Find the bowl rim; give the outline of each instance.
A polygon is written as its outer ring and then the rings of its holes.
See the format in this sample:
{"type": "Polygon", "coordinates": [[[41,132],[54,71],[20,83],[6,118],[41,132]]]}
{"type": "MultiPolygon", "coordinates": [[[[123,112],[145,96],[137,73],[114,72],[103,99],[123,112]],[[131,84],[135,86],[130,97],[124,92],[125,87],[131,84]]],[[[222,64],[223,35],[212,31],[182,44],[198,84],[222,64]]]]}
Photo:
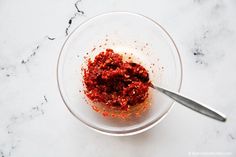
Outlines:
{"type": "Polygon", "coordinates": [[[61,86],[60,88],[59,73],[60,61],[63,50],[66,44],[69,39],[74,33],[75,31],[88,22],[98,17],[111,14],[123,13],[142,17],[152,22],[163,31],[164,31],[171,41],[174,46],[176,50],[180,65],[180,80],[177,91],[180,92],[182,86],[183,76],[183,66],[181,56],[177,47],[172,37],[171,36],[163,26],[154,20],[142,14],[134,12],[124,11],[109,11],[111,12],[107,12],[99,14],[98,14],[80,23],[68,36],[61,47],[57,62],[56,76],[57,78],[57,84],[59,91],[61,97],[65,105],[69,111],[75,118],[79,120],[89,128],[103,134],[114,136],[126,136],[135,135],[139,133],[143,132],[153,127],[157,124],[161,122],[168,114],[170,112],[174,105],[175,101],[173,101],[169,109],[165,112],[163,116],[158,118],[153,119],[152,121],[143,126],[134,129],[121,131],[113,131],[94,126],[93,124],[84,120],[74,113],[69,106],[63,96],[61,86]]]}

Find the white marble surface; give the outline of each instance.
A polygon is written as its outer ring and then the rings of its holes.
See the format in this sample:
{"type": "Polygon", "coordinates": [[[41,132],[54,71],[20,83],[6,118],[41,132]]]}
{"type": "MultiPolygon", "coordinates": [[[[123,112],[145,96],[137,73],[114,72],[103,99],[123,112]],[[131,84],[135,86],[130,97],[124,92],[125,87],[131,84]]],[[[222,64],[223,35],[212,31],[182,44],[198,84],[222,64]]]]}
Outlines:
{"type": "Polygon", "coordinates": [[[236,0],[182,0],[176,1],[172,0],[138,0],[134,1],[128,0],[102,0],[98,1],[86,0],[79,1],[69,0],[0,0],[0,124],[0,157],[51,157],[100,156],[125,157],[160,156],[164,157],[171,156],[183,157],[188,156],[236,156],[236,75],[235,71],[236,65],[236,0]],[[65,107],[59,94],[56,82],[56,64],[60,48],[67,35],[81,22],[100,13],[109,11],[131,11],[140,13],[150,17],[162,24],[173,37],[181,53],[183,61],[184,73],[182,93],[199,100],[225,113],[229,120],[225,123],[221,123],[195,113],[177,103],[171,112],[163,122],[145,133],[128,137],[112,137],[103,135],[90,130],[72,116],[65,107]]]}

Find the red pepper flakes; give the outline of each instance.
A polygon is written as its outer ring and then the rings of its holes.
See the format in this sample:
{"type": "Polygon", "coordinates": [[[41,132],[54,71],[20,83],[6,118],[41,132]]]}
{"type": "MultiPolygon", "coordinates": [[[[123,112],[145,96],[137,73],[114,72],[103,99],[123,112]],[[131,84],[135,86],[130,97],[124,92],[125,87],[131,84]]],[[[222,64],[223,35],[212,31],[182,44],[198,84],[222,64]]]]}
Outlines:
{"type": "Polygon", "coordinates": [[[99,109],[95,106],[93,104],[92,108],[94,111],[99,112],[99,109]]]}
{"type": "MultiPolygon", "coordinates": [[[[86,87],[85,93],[88,98],[94,102],[98,102],[103,104],[107,107],[111,106],[121,110],[127,111],[129,107],[139,104],[145,101],[148,96],[148,91],[150,83],[149,79],[149,75],[147,71],[144,67],[139,64],[133,62],[123,61],[122,55],[116,53],[111,49],[106,49],[106,51],[98,54],[93,61],[90,58],[88,61],[87,67],[84,71],[84,83],[86,87]]],[[[125,115],[121,115],[121,118],[125,118],[125,115]]],[[[96,112],[97,108],[93,107],[96,112]]],[[[102,113],[105,114],[107,117],[107,113],[102,113]]]]}
{"type": "Polygon", "coordinates": [[[111,115],[112,118],[115,118],[116,116],[113,112],[111,115]]]}
{"type": "Polygon", "coordinates": [[[103,111],[102,115],[105,117],[109,116],[109,113],[107,111],[103,111]]]}
{"type": "Polygon", "coordinates": [[[92,52],[96,50],[95,46],[91,51],[92,51],[92,52]]]}

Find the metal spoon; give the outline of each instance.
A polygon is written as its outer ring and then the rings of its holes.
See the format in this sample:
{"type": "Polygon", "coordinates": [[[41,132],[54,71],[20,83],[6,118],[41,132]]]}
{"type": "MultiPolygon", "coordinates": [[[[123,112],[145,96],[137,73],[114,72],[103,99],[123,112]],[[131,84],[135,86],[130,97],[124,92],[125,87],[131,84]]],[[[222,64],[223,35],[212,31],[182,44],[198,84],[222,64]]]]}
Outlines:
{"type": "Polygon", "coordinates": [[[189,108],[202,114],[212,118],[218,120],[222,122],[225,122],[226,120],[226,116],[211,108],[197,102],[188,98],[172,91],[159,87],[155,85],[151,84],[150,87],[157,90],[171,98],[177,102],[189,108]]]}

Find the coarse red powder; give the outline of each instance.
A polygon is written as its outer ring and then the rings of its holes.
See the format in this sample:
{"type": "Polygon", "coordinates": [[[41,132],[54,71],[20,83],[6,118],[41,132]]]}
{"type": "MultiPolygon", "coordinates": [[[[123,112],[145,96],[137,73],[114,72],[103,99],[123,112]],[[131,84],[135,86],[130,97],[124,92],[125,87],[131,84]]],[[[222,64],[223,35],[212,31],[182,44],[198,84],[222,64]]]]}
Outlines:
{"type": "MultiPolygon", "coordinates": [[[[105,105],[115,107],[122,110],[126,110],[131,107],[135,105],[139,104],[145,101],[148,96],[148,91],[150,83],[149,79],[149,75],[146,69],[141,65],[133,62],[123,61],[122,55],[116,53],[111,49],[106,49],[106,51],[98,54],[93,61],[90,58],[88,61],[87,67],[84,71],[84,83],[86,87],[85,93],[90,100],[101,103],[105,105]]],[[[104,112],[105,116],[108,114],[104,112]]]]}

